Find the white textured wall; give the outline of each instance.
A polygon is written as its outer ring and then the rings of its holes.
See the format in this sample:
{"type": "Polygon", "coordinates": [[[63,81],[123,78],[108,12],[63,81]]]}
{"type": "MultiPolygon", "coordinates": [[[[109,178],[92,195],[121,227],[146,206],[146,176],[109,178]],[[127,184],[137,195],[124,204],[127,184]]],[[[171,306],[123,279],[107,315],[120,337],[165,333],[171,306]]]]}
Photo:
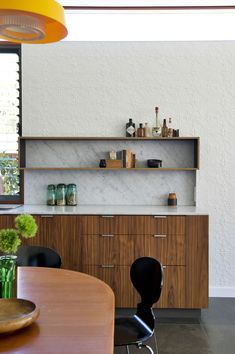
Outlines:
{"type": "MultiPolygon", "coordinates": [[[[197,175],[197,205],[210,213],[210,284],[215,294],[230,295],[235,293],[235,262],[234,258],[235,244],[235,222],[234,218],[235,184],[234,180],[235,152],[234,148],[235,126],[235,42],[178,42],[170,43],[145,42],[121,43],[104,42],[79,43],[68,42],[59,44],[40,46],[23,46],[23,135],[111,135],[115,136],[123,134],[122,127],[129,117],[133,117],[136,122],[149,121],[154,122],[154,106],[159,105],[162,118],[173,117],[174,125],[180,128],[181,135],[201,136],[201,168],[197,175]]],[[[32,178],[37,181],[37,174],[25,177],[29,187],[26,191],[26,202],[35,191],[32,187],[32,178]]],[[[43,177],[40,172],[38,184],[43,177]]],[[[192,186],[192,179],[186,183],[192,186]]]]}

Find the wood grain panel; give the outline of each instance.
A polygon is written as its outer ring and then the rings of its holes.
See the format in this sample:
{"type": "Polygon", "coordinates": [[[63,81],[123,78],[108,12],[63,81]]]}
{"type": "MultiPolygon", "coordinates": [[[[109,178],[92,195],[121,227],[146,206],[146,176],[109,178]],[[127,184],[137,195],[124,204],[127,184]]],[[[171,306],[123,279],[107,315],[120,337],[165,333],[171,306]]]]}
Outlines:
{"type": "Polygon", "coordinates": [[[105,216],[99,216],[99,233],[102,234],[128,234],[129,232],[129,227],[130,217],[128,216],[107,216],[103,215],[105,216]]]}
{"type": "Polygon", "coordinates": [[[103,268],[99,266],[92,266],[84,265],[81,270],[86,273],[94,276],[102,280],[110,286],[113,290],[115,294],[115,307],[136,307],[137,303],[136,300],[137,296],[131,282],[130,277],[130,266],[118,266],[103,268]]]}
{"type": "Polygon", "coordinates": [[[0,215],[0,229],[5,228],[13,228],[15,227],[14,223],[15,217],[18,215],[0,215]]]}
{"type": "Polygon", "coordinates": [[[94,235],[80,236],[82,249],[81,253],[83,257],[83,264],[90,265],[111,265],[131,265],[135,259],[134,256],[134,252],[136,236],[130,235],[118,235],[114,234],[110,235],[106,234],[107,235],[94,235]]]}
{"type": "Polygon", "coordinates": [[[186,286],[185,281],[186,271],[186,267],[182,266],[167,266],[164,270],[163,286],[161,296],[159,301],[155,307],[162,308],[185,308],[185,294],[186,286]]]}
{"type": "Polygon", "coordinates": [[[62,262],[61,268],[75,270],[79,270],[79,262],[82,262],[81,247],[79,243],[80,240],[79,235],[79,221],[80,217],[74,215],[70,216],[69,215],[59,216],[50,215],[40,216],[35,215],[35,218],[38,225],[38,231],[36,237],[28,239],[23,239],[23,244],[28,245],[38,245],[51,248],[58,252],[61,258],[62,262]]]}
{"type": "Polygon", "coordinates": [[[135,258],[146,256],[152,257],[158,259],[162,264],[167,265],[185,265],[185,235],[175,235],[177,236],[169,235],[136,235],[135,250],[135,258]]]}
{"type": "Polygon", "coordinates": [[[170,235],[184,235],[185,233],[185,216],[168,216],[167,219],[167,234],[170,235]]]}
{"type": "Polygon", "coordinates": [[[188,308],[204,308],[208,307],[208,216],[187,216],[186,221],[186,245],[187,249],[186,262],[187,270],[186,281],[187,285],[186,298],[186,304],[188,308]]]}
{"type": "Polygon", "coordinates": [[[40,315],[36,323],[20,331],[17,331],[8,335],[2,335],[0,339],[0,352],[6,354],[81,354],[94,353],[109,354],[113,353],[114,311],[114,297],[111,289],[97,279],[81,273],[58,269],[38,267],[19,267],[18,272],[18,292],[19,298],[29,299],[35,303],[40,310],[40,315]]]}
{"type": "Polygon", "coordinates": [[[153,234],[166,234],[167,232],[167,218],[166,216],[156,215],[150,217],[150,233],[153,234]]]}
{"type": "Polygon", "coordinates": [[[152,217],[150,216],[130,216],[129,219],[129,233],[133,235],[138,235],[151,234],[151,221],[152,217]]]}
{"type": "Polygon", "coordinates": [[[62,261],[62,268],[66,269],[77,270],[79,269],[79,264],[81,264],[83,256],[81,252],[81,247],[80,243],[81,237],[78,232],[79,228],[80,217],[73,215],[68,215],[64,216],[58,216],[56,219],[56,228],[58,232],[53,243],[54,247],[60,254],[62,261]]]}
{"type": "Polygon", "coordinates": [[[93,216],[86,215],[82,216],[76,216],[78,221],[77,220],[77,225],[78,229],[77,230],[77,234],[82,235],[91,235],[98,234],[99,232],[99,216],[93,216]]]}

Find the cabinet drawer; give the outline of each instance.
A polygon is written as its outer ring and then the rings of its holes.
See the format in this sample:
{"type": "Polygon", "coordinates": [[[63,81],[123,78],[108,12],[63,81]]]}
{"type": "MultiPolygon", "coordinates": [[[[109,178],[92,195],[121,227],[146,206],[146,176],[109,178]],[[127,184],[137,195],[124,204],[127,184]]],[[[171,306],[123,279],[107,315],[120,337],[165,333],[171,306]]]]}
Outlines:
{"type": "Polygon", "coordinates": [[[153,235],[142,235],[136,236],[135,251],[135,258],[146,256],[152,257],[158,259],[162,264],[167,265],[185,265],[185,235],[176,235],[158,234],[153,235]]]}
{"type": "Polygon", "coordinates": [[[167,230],[167,217],[165,216],[159,216],[155,215],[157,216],[131,216],[129,219],[129,233],[134,235],[153,234],[159,234],[163,233],[166,234],[167,230]]]}
{"type": "Polygon", "coordinates": [[[82,248],[81,253],[83,260],[83,264],[90,265],[131,265],[134,260],[134,255],[135,241],[137,236],[128,235],[106,234],[102,234],[98,235],[89,235],[80,237],[81,245],[82,248]]]}
{"type": "Polygon", "coordinates": [[[134,235],[153,234],[161,234],[176,235],[180,235],[185,234],[185,216],[172,216],[156,215],[154,216],[129,216],[129,233],[134,235]]]}
{"type": "Polygon", "coordinates": [[[130,217],[128,216],[108,216],[102,215],[104,216],[99,216],[99,234],[127,234],[129,233],[129,229],[130,217]]]}
{"type": "Polygon", "coordinates": [[[99,232],[99,217],[97,216],[78,216],[77,219],[77,235],[89,235],[98,234],[99,232]]]}
{"type": "MultiPolygon", "coordinates": [[[[96,277],[102,280],[106,283],[113,289],[115,296],[115,307],[136,307],[138,302],[140,301],[140,296],[134,288],[130,279],[130,266],[111,266],[113,267],[91,266],[85,265],[79,270],[96,277]]],[[[185,267],[177,266],[169,266],[164,269],[164,283],[160,299],[154,307],[161,308],[185,308],[185,267]]]]}
{"type": "Polygon", "coordinates": [[[161,296],[159,302],[153,307],[162,308],[185,308],[186,306],[185,298],[186,288],[185,282],[186,272],[186,267],[182,266],[165,266],[164,269],[163,286],[161,296]]]}
{"type": "Polygon", "coordinates": [[[130,280],[130,266],[115,266],[111,267],[91,266],[83,266],[81,270],[86,273],[96,277],[102,280],[106,283],[113,289],[115,296],[115,307],[136,307],[137,304],[135,291],[130,280]]]}

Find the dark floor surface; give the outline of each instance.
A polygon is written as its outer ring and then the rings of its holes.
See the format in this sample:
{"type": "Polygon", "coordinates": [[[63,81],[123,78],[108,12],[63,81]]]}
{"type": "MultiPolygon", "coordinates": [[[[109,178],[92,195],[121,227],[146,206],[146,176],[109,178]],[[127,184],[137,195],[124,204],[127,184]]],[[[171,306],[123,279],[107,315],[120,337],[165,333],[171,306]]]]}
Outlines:
{"type": "MultiPolygon", "coordinates": [[[[156,313],[156,333],[158,350],[158,354],[235,354],[235,298],[210,298],[209,304],[209,308],[201,311],[201,318],[163,318],[157,319],[157,310],[156,313]]],[[[132,347],[130,350],[130,354],[144,354],[149,352],[147,351],[132,347]]],[[[124,348],[115,348],[115,354],[122,354],[126,353],[124,348]]],[[[153,338],[148,342],[154,349],[154,343],[153,338]]]]}

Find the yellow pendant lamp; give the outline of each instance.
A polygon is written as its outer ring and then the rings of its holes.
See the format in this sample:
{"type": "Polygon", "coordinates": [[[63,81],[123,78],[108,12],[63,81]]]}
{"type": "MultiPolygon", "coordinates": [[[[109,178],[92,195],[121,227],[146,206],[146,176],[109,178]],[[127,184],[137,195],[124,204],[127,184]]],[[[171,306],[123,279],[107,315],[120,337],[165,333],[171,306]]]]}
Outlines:
{"type": "Polygon", "coordinates": [[[49,43],[62,40],[68,33],[65,25],[64,10],[62,6],[54,0],[0,0],[0,37],[11,42],[36,44],[41,43],[49,43]]]}

